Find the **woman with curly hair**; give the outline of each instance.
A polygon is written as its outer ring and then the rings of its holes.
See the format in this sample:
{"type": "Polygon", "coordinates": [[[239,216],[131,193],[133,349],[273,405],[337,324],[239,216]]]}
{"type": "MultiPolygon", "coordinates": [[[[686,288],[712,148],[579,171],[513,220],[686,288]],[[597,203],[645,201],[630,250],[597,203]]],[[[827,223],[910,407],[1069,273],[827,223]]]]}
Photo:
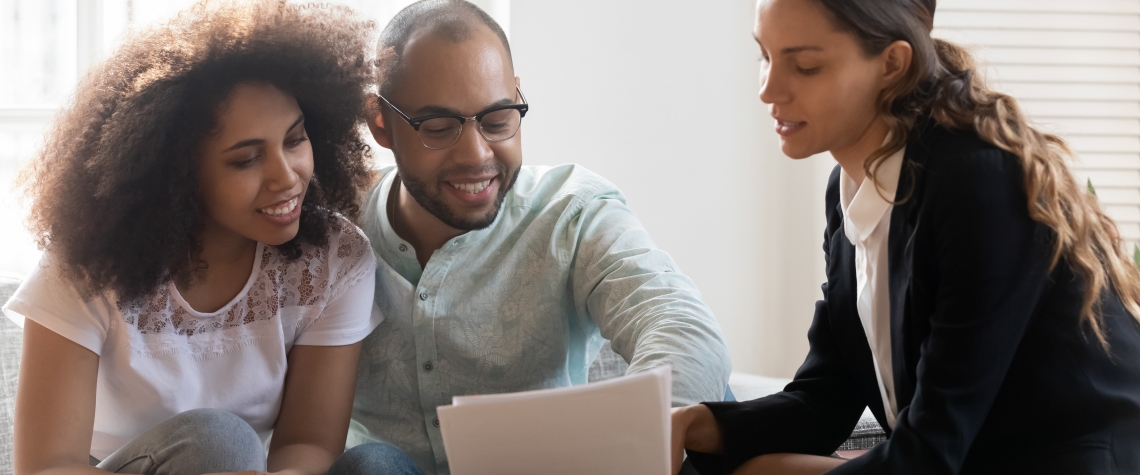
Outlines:
{"type": "Polygon", "coordinates": [[[343,8],[264,1],[241,3],[201,2],[167,23],[136,34],[80,83],[74,102],[59,115],[42,151],[25,173],[25,187],[32,200],[31,227],[45,253],[40,265],[3,309],[24,328],[24,348],[16,406],[15,473],[191,473],[262,471],[322,474],[343,450],[352,404],[359,344],[383,318],[372,306],[375,261],[363,233],[347,220],[357,214],[358,192],[367,181],[370,155],[357,130],[371,76],[368,54],[373,25],[343,8]]]}
{"type": "Polygon", "coordinates": [[[684,448],[701,474],[1140,474],[1140,273],[1128,259],[1117,227],[1068,170],[1069,149],[1061,138],[1037,131],[1010,96],[988,89],[965,49],[932,37],[936,0],[759,0],[754,33],[762,55],[760,100],[768,105],[784,154],[797,159],[828,151],[838,161],[827,188],[824,246],[828,276],[808,336],[811,350],[785,391],[748,402],[712,402],[674,410],[673,418],[674,462],[679,462],[684,448]],[[851,460],[829,456],[847,439],[866,407],[887,432],[887,441],[851,460]]]}

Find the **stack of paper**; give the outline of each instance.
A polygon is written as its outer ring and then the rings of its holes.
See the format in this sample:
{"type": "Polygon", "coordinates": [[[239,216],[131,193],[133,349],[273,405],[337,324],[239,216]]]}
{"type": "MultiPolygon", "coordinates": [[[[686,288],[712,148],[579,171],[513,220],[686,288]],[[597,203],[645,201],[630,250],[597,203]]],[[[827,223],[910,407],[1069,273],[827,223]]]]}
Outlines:
{"type": "Polygon", "coordinates": [[[669,440],[670,436],[671,369],[667,366],[634,375],[581,386],[494,395],[454,397],[452,406],[441,406],[438,410],[444,444],[451,472],[455,475],[617,474],[628,475],[667,475],[670,471],[669,440]]]}

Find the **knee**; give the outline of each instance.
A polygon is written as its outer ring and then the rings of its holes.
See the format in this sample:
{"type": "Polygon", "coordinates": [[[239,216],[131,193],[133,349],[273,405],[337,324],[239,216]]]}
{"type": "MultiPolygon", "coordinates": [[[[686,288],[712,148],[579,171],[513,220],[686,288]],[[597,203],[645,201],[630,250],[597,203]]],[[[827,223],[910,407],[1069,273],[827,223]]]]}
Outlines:
{"type": "Polygon", "coordinates": [[[249,424],[239,417],[226,411],[214,409],[193,409],[179,414],[169,421],[183,434],[177,438],[179,447],[175,450],[181,455],[191,458],[198,456],[216,462],[217,466],[201,467],[204,473],[255,470],[264,470],[266,461],[265,448],[259,435],[249,424]]]}
{"type": "Polygon", "coordinates": [[[380,442],[360,445],[348,450],[337,459],[328,471],[328,475],[361,475],[365,474],[388,475],[422,475],[422,473],[415,465],[408,455],[394,445],[380,442]]]}

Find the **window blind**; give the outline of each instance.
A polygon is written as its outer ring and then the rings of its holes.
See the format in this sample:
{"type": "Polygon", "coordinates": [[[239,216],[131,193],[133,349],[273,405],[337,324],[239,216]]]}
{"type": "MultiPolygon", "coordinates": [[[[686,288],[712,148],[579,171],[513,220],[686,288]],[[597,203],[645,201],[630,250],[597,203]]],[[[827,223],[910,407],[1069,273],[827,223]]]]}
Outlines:
{"type": "Polygon", "coordinates": [[[1067,140],[1078,156],[1071,169],[1082,184],[1091,182],[1106,213],[1116,221],[1130,252],[1140,239],[1140,0],[939,0],[933,36],[957,43],[972,50],[992,89],[1010,94],[1017,99],[1028,116],[1045,131],[1059,134],[1067,140]]]}

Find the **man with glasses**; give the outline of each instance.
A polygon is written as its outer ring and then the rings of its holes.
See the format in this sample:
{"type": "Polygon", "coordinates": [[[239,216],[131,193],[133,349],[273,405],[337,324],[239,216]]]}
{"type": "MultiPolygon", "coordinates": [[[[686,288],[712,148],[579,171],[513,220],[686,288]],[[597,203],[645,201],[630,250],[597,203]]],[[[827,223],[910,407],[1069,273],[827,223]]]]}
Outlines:
{"type": "Polygon", "coordinates": [[[329,473],[450,473],[435,411],[456,395],[512,392],[587,383],[588,368],[606,339],[630,364],[629,373],[672,364],[674,406],[724,398],[730,366],[721,330],[692,281],[680,273],[669,255],[656,248],[614,185],[578,166],[522,167],[521,124],[528,110],[503,31],[486,13],[461,0],[429,0],[411,5],[396,16],[380,36],[379,89],[369,126],[378,143],[394,152],[396,167],[384,170],[365,203],[360,223],[378,256],[376,302],[386,319],[363,344],[349,445],[354,447],[338,460],[329,473]]]}

